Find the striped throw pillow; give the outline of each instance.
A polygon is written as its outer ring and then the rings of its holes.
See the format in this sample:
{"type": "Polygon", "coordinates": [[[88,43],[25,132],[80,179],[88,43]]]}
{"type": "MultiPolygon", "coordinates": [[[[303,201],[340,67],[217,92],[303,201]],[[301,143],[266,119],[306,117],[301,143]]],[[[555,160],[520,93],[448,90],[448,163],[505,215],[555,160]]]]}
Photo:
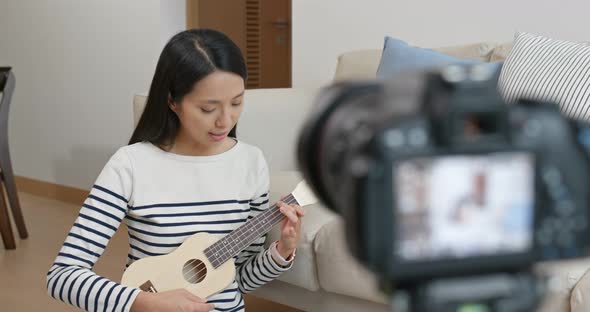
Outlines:
{"type": "Polygon", "coordinates": [[[540,100],[554,102],[560,106],[562,113],[573,118],[590,120],[590,45],[560,40],[556,40],[528,33],[517,33],[515,37],[514,46],[507,58],[502,68],[498,83],[499,90],[507,102],[512,103],[520,99],[540,100]]]}

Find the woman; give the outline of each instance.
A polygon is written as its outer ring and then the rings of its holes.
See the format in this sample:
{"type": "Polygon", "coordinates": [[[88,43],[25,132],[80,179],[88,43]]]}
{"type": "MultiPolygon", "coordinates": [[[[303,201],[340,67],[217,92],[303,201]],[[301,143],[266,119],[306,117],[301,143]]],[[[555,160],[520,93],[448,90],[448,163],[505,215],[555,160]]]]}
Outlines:
{"type": "Polygon", "coordinates": [[[241,294],[252,291],[280,275],[292,265],[304,210],[298,206],[279,202],[280,210],[286,217],[281,226],[281,238],[264,250],[264,236],[238,255],[236,262],[236,280],[223,291],[208,298],[199,298],[184,290],[149,293],[125,286],[96,275],[91,270],[123,219],[128,227],[130,248],[127,265],[144,257],[170,253],[189,236],[198,232],[205,232],[222,237],[268,207],[269,176],[266,162],[260,149],[236,139],[236,125],[242,111],[245,81],[247,77],[245,62],[238,47],[226,36],[216,31],[203,29],[184,31],[174,36],[164,48],[158,62],[144,111],[128,145],[119,149],[104,167],[91,191],[47,276],[48,293],[55,298],[89,311],[244,311],[244,304],[241,294]]]}

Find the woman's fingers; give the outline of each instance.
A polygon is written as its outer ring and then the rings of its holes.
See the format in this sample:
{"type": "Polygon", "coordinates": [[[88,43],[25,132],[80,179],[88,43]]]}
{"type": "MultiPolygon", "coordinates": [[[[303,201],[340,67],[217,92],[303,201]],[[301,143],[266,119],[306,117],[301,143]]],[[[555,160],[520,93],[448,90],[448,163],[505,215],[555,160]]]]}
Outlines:
{"type": "Polygon", "coordinates": [[[294,207],[296,211],[299,216],[304,216],[306,212],[306,210],[302,207],[298,205],[294,205],[291,207],[294,207]]]}
{"type": "Polygon", "coordinates": [[[194,302],[199,303],[204,303],[207,301],[197,296],[185,289],[182,289],[182,291],[185,297],[194,302]]]}
{"type": "Polygon", "coordinates": [[[293,231],[296,232],[299,227],[301,222],[300,218],[304,216],[306,212],[304,208],[298,205],[290,205],[284,202],[280,201],[277,204],[281,212],[287,218],[286,222],[288,223],[283,226],[291,226],[293,231]]]}
{"type": "Polygon", "coordinates": [[[290,221],[294,223],[297,223],[299,219],[296,212],[294,208],[290,206],[285,204],[286,203],[279,202],[279,208],[280,210],[289,220],[290,221]]]}

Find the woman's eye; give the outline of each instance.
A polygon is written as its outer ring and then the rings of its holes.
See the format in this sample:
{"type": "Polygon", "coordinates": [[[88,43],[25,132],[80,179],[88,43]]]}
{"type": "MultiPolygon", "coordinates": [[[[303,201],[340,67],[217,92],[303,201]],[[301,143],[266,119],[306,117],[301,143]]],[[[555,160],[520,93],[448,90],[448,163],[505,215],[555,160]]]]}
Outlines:
{"type": "Polygon", "coordinates": [[[201,108],[201,111],[205,113],[211,113],[216,109],[208,109],[210,110],[203,108],[201,108]]]}
{"type": "Polygon", "coordinates": [[[235,102],[237,103],[232,103],[232,106],[238,106],[242,104],[242,102],[235,102]]]}

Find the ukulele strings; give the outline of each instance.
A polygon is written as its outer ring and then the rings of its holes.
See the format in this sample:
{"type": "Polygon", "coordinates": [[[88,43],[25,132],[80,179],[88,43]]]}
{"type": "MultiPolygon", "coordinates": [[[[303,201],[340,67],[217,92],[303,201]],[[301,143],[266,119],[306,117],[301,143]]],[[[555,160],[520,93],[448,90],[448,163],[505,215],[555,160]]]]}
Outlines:
{"type": "MultiPolygon", "coordinates": [[[[204,277],[198,277],[202,272],[208,270],[204,262],[201,262],[200,264],[190,269],[185,272],[183,271],[183,276],[184,276],[192,271],[196,268],[200,270],[195,273],[186,279],[191,280],[197,277],[197,282],[203,281],[204,277]]],[[[270,218],[270,224],[280,220],[285,217],[284,216],[279,209],[276,209],[271,212],[267,218],[270,218]]],[[[296,199],[291,194],[284,198],[288,200],[283,201],[288,204],[297,203],[296,199]]],[[[198,259],[192,259],[186,264],[191,265],[198,261],[198,259]]],[[[275,207],[278,208],[277,204],[274,204],[271,208],[275,207]]],[[[251,239],[252,237],[248,238],[251,239]]]]}
{"type": "MultiPolygon", "coordinates": [[[[270,222],[271,223],[278,221],[284,217],[283,213],[278,209],[275,210],[269,214],[270,222]]],[[[187,279],[191,280],[200,274],[204,271],[206,271],[206,264],[205,267],[200,269],[195,273],[187,279]]],[[[284,202],[290,205],[296,202],[295,198],[293,196],[293,199],[289,199],[289,200],[284,202]]],[[[201,265],[197,265],[197,266],[192,268],[186,272],[184,273],[186,274],[190,273],[192,271],[196,268],[198,269],[201,265]]],[[[190,265],[194,264],[194,262],[198,261],[197,259],[193,259],[187,263],[190,265]]],[[[276,204],[272,206],[275,208],[276,204]]],[[[201,263],[204,265],[203,261],[201,263]]],[[[238,237],[242,237],[241,235],[238,237]]],[[[251,239],[251,237],[248,238],[251,239]]]]}
{"type": "MultiPolygon", "coordinates": [[[[280,211],[278,208],[271,213],[269,215],[271,220],[268,220],[272,223],[279,220],[283,218],[284,216],[280,211]]],[[[192,275],[189,279],[193,279],[196,275],[197,276],[206,269],[206,265],[205,268],[203,268],[198,271],[192,275]]],[[[186,274],[190,273],[192,271],[196,268],[198,269],[200,267],[199,265],[187,271],[186,274]]],[[[192,259],[188,264],[190,265],[199,260],[195,259],[192,259]]],[[[293,197],[293,201],[285,201],[286,203],[291,204],[295,202],[296,202],[293,197]]],[[[273,207],[275,206],[274,204],[273,207]]]]}
{"type": "MultiPolygon", "coordinates": [[[[278,216],[282,216],[282,214],[279,209],[274,209],[273,211],[266,216],[265,217],[270,224],[281,219],[277,219],[274,217],[278,216]]],[[[286,197],[284,202],[288,204],[292,204],[297,202],[296,201],[294,197],[287,198],[287,197],[286,197]]],[[[252,234],[248,232],[238,236],[238,238],[248,237],[246,238],[250,239],[253,237],[249,237],[247,236],[252,234]]],[[[234,252],[231,250],[226,249],[226,251],[221,250],[221,246],[219,250],[216,251],[227,252],[227,251],[234,252]]],[[[275,208],[277,204],[275,204],[270,208],[275,208]]],[[[293,195],[291,195],[287,196],[291,196],[293,195]]]]}

